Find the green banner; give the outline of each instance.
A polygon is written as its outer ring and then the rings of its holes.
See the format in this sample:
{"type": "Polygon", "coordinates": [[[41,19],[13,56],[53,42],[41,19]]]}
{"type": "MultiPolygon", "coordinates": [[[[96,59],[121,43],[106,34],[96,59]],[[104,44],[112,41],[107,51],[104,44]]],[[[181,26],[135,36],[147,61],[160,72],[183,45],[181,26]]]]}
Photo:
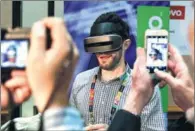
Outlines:
{"type": "MultiPolygon", "coordinates": [[[[169,7],[153,6],[139,6],[137,10],[137,47],[144,47],[144,41],[145,31],[148,29],[166,29],[168,32],[169,30],[169,25],[170,13],[169,7]]],[[[161,89],[162,102],[163,110],[165,112],[169,111],[168,110],[168,88],[167,86],[161,89]]]]}

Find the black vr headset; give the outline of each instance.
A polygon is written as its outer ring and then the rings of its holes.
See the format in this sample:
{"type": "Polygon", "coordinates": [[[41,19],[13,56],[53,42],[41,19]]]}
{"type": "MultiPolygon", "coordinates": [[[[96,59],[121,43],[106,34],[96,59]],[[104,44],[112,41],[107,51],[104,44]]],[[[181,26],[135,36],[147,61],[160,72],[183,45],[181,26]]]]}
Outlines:
{"type": "Polygon", "coordinates": [[[118,28],[116,27],[120,26],[119,24],[109,23],[111,22],[107,22],[103,23],[92,26],[91,31],[90,37],[85,38],[84,41],[84,47],[86,52],[91,53],[103,53],[115,51],[119,50],[123,47],[122,46],[123,41],[121,36],[116,34],[111,34],[111,32],[118,32],[117,30],[118,28]]]}

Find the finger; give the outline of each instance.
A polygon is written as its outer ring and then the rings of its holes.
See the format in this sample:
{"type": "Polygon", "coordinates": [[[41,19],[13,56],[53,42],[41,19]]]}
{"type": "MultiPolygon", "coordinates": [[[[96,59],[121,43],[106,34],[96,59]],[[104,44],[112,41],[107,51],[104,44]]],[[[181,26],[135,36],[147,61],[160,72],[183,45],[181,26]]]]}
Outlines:
{"type": "Polygon", "coordinates": [[[55,48],[71,48],[67,45],[70,43],[67,44],[63,42],[67,42],[72,40],[70,36],[65,27],[65,24],[63,20],[59,18],[55,18],[49,17],[50,18],[45,18],[43,21],[44,25],[50,29],[51,31],[51,37],[54,44],[52,44],[52,47],[55,48]]]}
{"type": "Polygon", "coordinates": [[[146,72],[146,56],[144,48],[142,48],[138,47],[137,50],[137,58],[135,64],[135,68],[134,72],[136,76],[140,76],[137,74],[140,74],[142,72],[146,72]]]}
{"type": "Polygon", "coordinates": [[[171,58],[172,56],[171,61],[173,62],[174,66],[173,67],[175,68],[171,68],[172,72],[174,72],[174,74],[176,74],[181,71],[188,72],[188,68],[186,64],[185,63],[184,59],[183,58],[180,54],[178,50],[171,45],[169,43],[169,49],[171,53],[171,58]]]}
{"type": "Polygon", "coordinates": [[[62,19],[57,18],[53,18],[49,17],[51,18],[45,18],[43,21],[44,25],[50,29],[51,31],[52,45],[50,51],[51,60],[54,65],[59,64],[59,61],[62,61],[67,58],[71,50],[71,48],[70,43],[71,45],[72,40],[70,36],[65,27],[64,22],[62,19]],[[56,57],[57,56],[59,57],[56,57]]]}
{"type": "Polygon", "coordinates": [[[142,48],[138,47],[137,50],[137,57],[143,58],[142,59],[145,64],[146,60],[146,56],[144,48],[142,48]]]}
{"type": "Polygon", "coordinates": [[[29,54],[35,56],[40,56],[42,53],[43,55],[46,49],[46,33],[45,35],[46,30],[43,23],[39,21],[35,23],[32,28],[31,33],[31,45],[29,54]]]}
{"type": "Polygon", "coordinates": [[[175,76],[177,73],[175,70],[176,67],[175,62],[171,61],[173,60],[168,60],[168,64],[167,65],[168,69],[167,73],[168,72],[175,76]]]}
{"type": "Polygon", "coordinates": [[[30,86],[23,86],[22,91],[24,92],[24,96],[25,100],[31,96],[31,92],[32,93],[30,88],[28,87],[30,86]]]}
{"type": "Polygon", "coordinates": [[[104,128],[100,128],[100,129],[97,130],[99,131],[106,131],[108,129],[104,128]]]}
{"type": "Polygon", "coordinates": [[[167,84],[166,81],[163,80],[159,83],[159,87],[162,88],[167,84]]]}
{"type": "Polygon", "coordinates": [[[13,70],[11,73],[12,78],[13,77],[16,77],[21,76],[26,77],[26,72],[22,70],[13,70]]]}
{"type": "Polygon", "coordinates": [[[133,78],[134,77],[139,74],[139,65],[140,67],[139,63],[140,59],[141,58],[137,57],[136,61],[135,61],[132,73],[133,78]]]}
{"type": "Polygon", "coordinates": [[[14,91],[16,92],[12,92],[14,101],[16,104],[20,104],[27,100],[31,95],[31,92],[29,88],[30,87],[24,86],[20,88],[18,88],[14,91]]]}
{"type": "Polygon", "coordinates": [[[1,86],[1,105],[4,109],[5,108],[9,105],[8,104],[9,99],[7,89],[6,91],[5,87],[1,86]]]}
{"type": "Polygon", "coordinates": [[[8,33],[9,32],[13,31],[13,28],[9,27],[10,28],[7,28],[8,33]]]}
{"type": "Polygon", "coordinates": [[[99,130],[103,131],[107,131],[107,130],[109,126],[106,124],[104,124],[104,127],[99,129],[99,130]]]}
{"type": "Polygon", "coordinates": [[[168,60],[171,56],[171,53],[169,51],[168,54],[168,60]]]}
{"type": "Polygon", "coordinates": [[[137,51],[137,55],[139,59],[137,60],[139,60],[137,64],[139,65],[140,70],[142,70],[142,71],[146,69],[146,56],[144,48],[138,48],[137,51]]]}
{"type": "Polygon", "coordinates": [[[16,77],[14,78],[13,78],[9,80],[5,83],[5,86],[10,89],[13,90],[18,87],[25,86],[27,85],[27,80],[25,78],[21,77],[16,77]]]}
{"type": "Polygon", "coordinates": [[[19,89],[15,90],[13,93],[12,91],[13,97],[13,99],[16,104],[19,104],[23,102],[25,97],[25,91],[24,93],[22,89],[19,89]]]}
{"type": "Polygon", "coordinates": [[[154,71],[157,76],[158,77],[163,80],[172,87],[174,87],[174,86],[176,82],[175,83],[175,78],[169,74],[165,72],[157,70],[156,68],[154,71]]]}
{"type": "Polygon", "coordinates": [[[92,126],[93,131],[94,130],[97,130],[103,128],[105,128],[105,124],[96,124],[92,126]]]}
{"type": "Polygon", "coordinates": [[[96,125],[91,125],[85,128],[87,130],[97,130],[103,128],[105,128],[105,124],[94,124],[96,125]]]}
{"type": "Polygon", "coordinates": [[[138,47],[136,51],[137,51],[137,58],[134,64],[134,70],[137,71],[138,70],[141,65],[142,67],[143,62],[142,64],[142,61],[144,58],[143,59],[144,55],[144,49],[139,47],[138,47]]]}
{"type": "Polygon", "coordinates": [[[175,66],[175,64],[172,60],[168,60],[168,68],[172,70],[174,70],[175,66]]]}
{"type": "Polygon", "coordinates": [[[184,62],[184,61],[178,50],[172,45],[170,44],[168,44],[168,49],[170,53],[172,58],[173,58],[176,63],[184,62]]]}
{"type": "Polygon", "coordinates": [[[86,127],[83,129],[87,131],[91,130],[92,126],[93,125],[90,125],[86,127]]]}

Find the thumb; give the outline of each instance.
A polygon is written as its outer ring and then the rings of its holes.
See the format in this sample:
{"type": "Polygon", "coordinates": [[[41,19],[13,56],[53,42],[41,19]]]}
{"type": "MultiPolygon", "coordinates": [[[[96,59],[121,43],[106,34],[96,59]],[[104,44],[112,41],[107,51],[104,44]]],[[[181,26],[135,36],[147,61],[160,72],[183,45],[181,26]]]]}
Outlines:
{"type": "Polygon", "coordinates": [[[145,57],[145,53],[144,48],[138,47],[136,51],[137,51],[136,54],[137,52],[137,57],[145,57]]]}
{"type": "Polygon", "coordinates": [[[175,87],[175,78],[168,73],[166,72],[160,71],[156,69],[154,71],[157,77],[158,77],[163,80],[167,83],[172,87],[175,87]]]}
{"type": "Polygon", "coordinates": [[[136,60],[134,64],[134,69],[133,69],[137,74],[137,71],[141,69],[145,69],[146,61],[144,48],[142,48],[138,47],[137,50],[137,56],[136,60]]]}
{"type": "Polygon", "coordinates": [[[146,56],[144,48],[142,48],[138,47],[137,50],[137,58],[139,58],[139,62],[136,64],[145,65],[146,60],[146,56]]]}

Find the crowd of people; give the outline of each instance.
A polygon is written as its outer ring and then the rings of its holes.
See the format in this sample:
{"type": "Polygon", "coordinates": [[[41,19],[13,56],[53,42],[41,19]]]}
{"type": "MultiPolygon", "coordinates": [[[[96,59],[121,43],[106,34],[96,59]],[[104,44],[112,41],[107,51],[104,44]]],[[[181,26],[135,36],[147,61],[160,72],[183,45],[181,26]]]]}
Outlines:
{"type": "MultiPolygon", "coordinates": [[[[132,70],[125,61],[125,52],[131,44],[129,37],[129,26],[115,13],[110,12],[101,15],[96,19],[92,26],[109,22],[117,25],[114,30],[110,29],[109,32],[96,32],[91,27],[90,37],[102,35],[115,34],[119,35],[122,39],[121,48],[111,52],[95,53],[99,63],[99,66],[87,71],[78,74],[75,80],[72,88],[70,100],[69,101],[67,93],[77,61],[79,57],[79,52],[62,19],[53,17],[43,19],[35,23],[32,28],[31,35],[31,45],[27,61],[26,71],[20,71],[14,70],[11,75],[12,77],[1,86],[1,107],[8,108],[10,101],[16,104],[20,104],[33,95],[35,104],[41,114],[39,116],[42,129],[47,130],[55,129],[56,130],[86,130],[90,131],[95,130],[122,131],[166,131],[165,118],[162,111],[161,98],[159,88],[159,83],[156,83],[146,69],[146,53],[144,49],[139,47],[137,49],[137,58],[134,64],[134,68],[132,70]],[[46,27],[51,30],[52,45],[50,49],[46,49],[46,27]],[[12,99],[9,96],[11,93],[12,99]]],[[[168,67],[172,74],[155,69],[155,75],[168,84],[175,102],[186,114],[182,119],[186,120],[182,123],[175,123],[176,126],[167,127],[171,131],[186,131],[193,129],[194,115],[194,83],[189,73],[190,72],[181,55],[175,47],[169,44],[168,49],[170,56],[168,60],[168,67]]],[[[191,46],[194,47],[194,25],[191,25],[189,33],[191,46]]],[[[5,128],[7,131],[9,128],[5,128]]]]}

